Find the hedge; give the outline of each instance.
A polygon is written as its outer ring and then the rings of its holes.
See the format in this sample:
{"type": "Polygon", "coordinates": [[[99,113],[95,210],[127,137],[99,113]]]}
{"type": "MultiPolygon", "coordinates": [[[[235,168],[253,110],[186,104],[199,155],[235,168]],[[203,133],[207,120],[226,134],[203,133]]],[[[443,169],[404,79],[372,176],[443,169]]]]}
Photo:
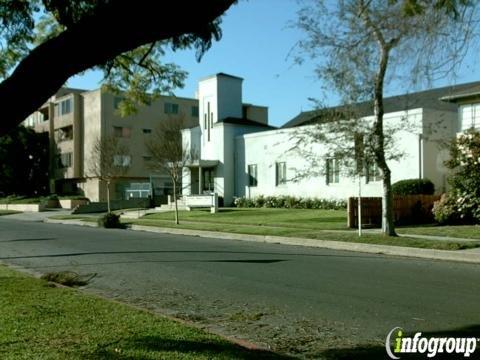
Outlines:
{"type": "Polygon", "coordinates": [[[289,196],[260,196],[253,198],[248,198],[242,197],[234,199],[234,205],[239,208],[283,208],[306,209],[344,210],[347,206],[347,202],[344,200],[329,199],[309,198],[301,198],[289,196]]]}
{"type": "Polygon", "coordinates": [[[409,179],[403,180],[397,182],[392,185],[392,191],[394,195],[432,195],[434,192],[434,184],[428,179],[409,179]]]}

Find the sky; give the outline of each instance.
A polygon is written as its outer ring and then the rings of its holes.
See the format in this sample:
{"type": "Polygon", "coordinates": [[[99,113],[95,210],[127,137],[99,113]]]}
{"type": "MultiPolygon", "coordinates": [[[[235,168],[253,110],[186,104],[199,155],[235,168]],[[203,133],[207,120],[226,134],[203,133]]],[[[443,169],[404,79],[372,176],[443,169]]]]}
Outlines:
{"type": "MultiPolygon", "coordinates": [[[[311,110],[314,105],[308,98],[325,99],[328,104],[335,105],[339,99],[334,93],[328,94],[322,93],[321,84],[314,74],[314,62],[307,61],[300,66],[294,64],[293,58],[289,55],[297,42],[302,38],[303,33],[289,25],[294,20],[299,6],[297,0],[241,0],[226,12],[221,25],[223,36],[219,42],[215,42],[198,64],[193,50],[184,50],[169,54],[165,57],[165,62],[173,62],[189,73],[184,88],[174,91],[176,96],[194,98],[199,79],[216,73],[223,72],[243,78],[243,102],[269,107],[269,123],[275,126],[280,126],[294,117],[302,111],[311,110]]],[[[432,84],[434,87],[480,80],[480,72],[476,55],[469,54],[466,62],[456,79],[443,79],[432,84]]],[[[101,73],[89,70],[84,76],[76,76],[69,80],[68,86],[89,89],[100,87],[101,73]]],[[[406,92],[402,87],[387,88],[386,95],[396,95],[406,92]]]]}

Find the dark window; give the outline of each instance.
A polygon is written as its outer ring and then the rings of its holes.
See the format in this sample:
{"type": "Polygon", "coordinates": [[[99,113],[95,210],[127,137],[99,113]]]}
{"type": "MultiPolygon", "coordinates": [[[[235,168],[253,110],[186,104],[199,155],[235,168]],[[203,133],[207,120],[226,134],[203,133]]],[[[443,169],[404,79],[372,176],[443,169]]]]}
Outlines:
{"type": "Polygon", "coordinates": [[[124,99],[123,97],[115,97],[113,103],[114,109],[119,109],[120,107],[120,103],[125,100],[124,99]]]}
{"type": "Polygon", "coordinates": [[[179,110],[179,106],[178,104],[170,103],[165,103],[164,106],[164,112],[167,114],[178,114],[179,110]]]}
{"type": "Polygon", "coordinates": [[[122,127],[114,126],[113,128],[114,132],[114,136],[117,137],[130,138],[131,134],[131,129],[126,127],[122,127]]]}
{"type": "Polygon", "coordinates": [[[191,116],[194,117],[198,117],[199,115],[199,107],[197,106],[192,106],[191,109],[191,116]]]}
{"type": "Polygon", "coordinates": [[[143,133],[146,134],[151,134],[152,133],[152,129],[143,129],[143,133]]]}
{"type": "Polygon", "coordinates": [[[258,182],[257,171],[257,165],[255,164],[251,164],[253,165],[248,165],[248,172],[249,182],[249,186],[253,187],[257,186],[258,182]]]}
{"type": "Polygon", "coordinates": [[[277,187],[279,185],[286,184],[287,179],[286,174],[286,163],[284,162],[277,162],[276,165],[276,183],[277,187]]]}

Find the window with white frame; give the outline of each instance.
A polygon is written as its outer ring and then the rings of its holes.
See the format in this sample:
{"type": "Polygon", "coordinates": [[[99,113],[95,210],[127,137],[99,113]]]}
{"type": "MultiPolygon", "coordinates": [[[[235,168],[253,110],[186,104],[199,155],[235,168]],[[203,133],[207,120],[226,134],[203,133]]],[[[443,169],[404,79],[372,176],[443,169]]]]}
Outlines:
{"type": "Polygon", "coordinates": [[[113,161],[114,159],[114,166],[123,167],[129,167],[131,164],[131,159],[130,155],[115,155],[113,161]]]}
{"type": "Polygon", "coordinates": [[[366,162],[366,181],[367,183],[381,181],[382,179],[381,172],[376,163],[374,160],[370,160],[366,162]]]}
{"type": "Polygon", "coordinates": [[[276,165],[276,183],[277,187],[279,185],[286,184],[287,180],[286,167],[286,162],[277,162],[276,165]]]}
{"type": "Polygon", "coordinates": [[[252,187],[256,187],[258,183],[257,170],[257,165],[255,164],[250,164],[252,165],[248,165],[248,170],[249,186],[252,187]]]}
{"type": "Polygon", "coordinates": [[[339,159],[335,158],[328,158],[326,161],[326,182],[328,186],[328,184],[339,183],[340,175],[340,163],[339,159]]]}
{"type": "Polygon", "coordinates": [[[480,129],[480,104],[467,104],[459,106],[459,131],[463,131],[467,130],[471,128],[480,129]]]}
{"type": "Polygon", "coordinates": [[[72,99],[65,99],[67,100],[63,100],[60,104],[60,115],[64,115],[69,114],[72,112],[72,99]]]}

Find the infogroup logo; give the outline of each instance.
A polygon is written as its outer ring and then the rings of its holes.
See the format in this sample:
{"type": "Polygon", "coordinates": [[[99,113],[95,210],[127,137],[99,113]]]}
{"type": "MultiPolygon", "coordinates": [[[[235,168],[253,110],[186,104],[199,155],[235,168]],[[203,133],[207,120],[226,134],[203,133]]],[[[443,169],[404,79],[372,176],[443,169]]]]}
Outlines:
{"type": "Polygon", "coordinates": [[[475,352],[479,339],[472,337],[463,337],[459,338],[451,337],[423,337],[421,332],[417,332],[411,337],[405,336],[403,329],[399,327],[395,327],[388,333],[385,345],[388,356],[392,359],[400,359],[402,354],[426,354],[426,358],[433,358],[438,354],[463,354],[464,357],[468,357],[475,352]]]}

